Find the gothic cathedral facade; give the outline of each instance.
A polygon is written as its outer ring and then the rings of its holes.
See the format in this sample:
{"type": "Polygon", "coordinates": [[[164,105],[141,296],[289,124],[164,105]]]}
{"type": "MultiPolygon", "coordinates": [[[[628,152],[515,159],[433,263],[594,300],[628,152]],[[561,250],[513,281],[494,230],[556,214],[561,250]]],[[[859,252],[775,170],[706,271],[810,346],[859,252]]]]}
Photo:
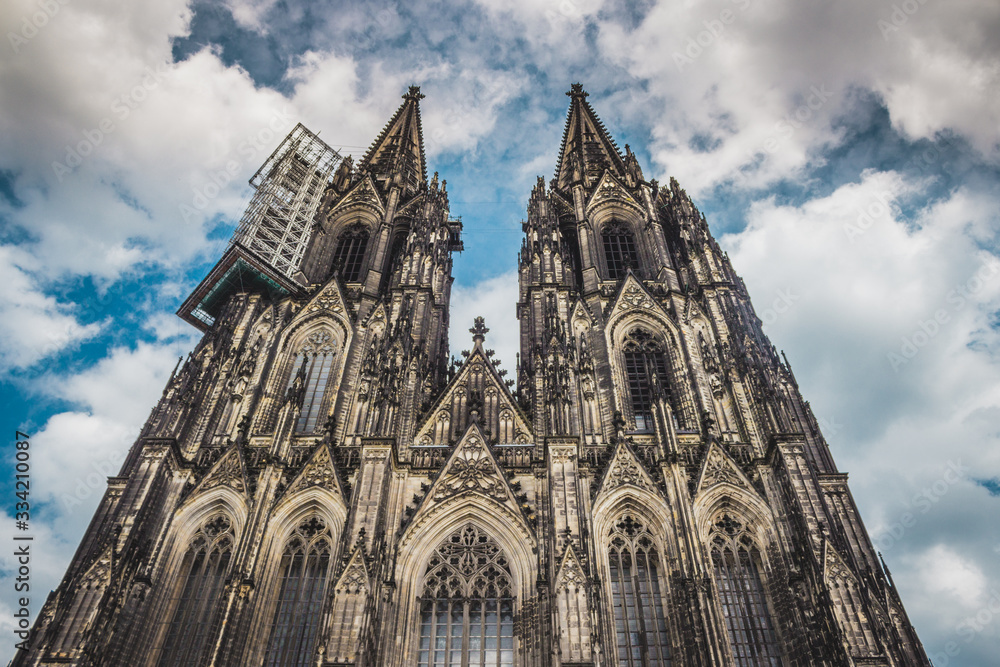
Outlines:
{"type": "Polygon", "coordinates": [[[257,192],[233,244],[179,312],[205,335],[174,373],[118,475],[109,486],[61,585],[50,595],[14,665],[144,666],[687,667],[930,666],[892,581],[868,537],[850,492],[789,367],[765,337],[744,286],[691,200],[673,179],[665,186],[646,178],[628,145],[622,154],[578,85],[574,85],[554,179],[539,179],[529,197],[519,264],[520,355],[510,378],[487,347],[488,329],[479,317],[471,327],[471,347],[453,360],[448,347],[452,253],[462,249],[462,222],[450,216],[446,182],[427,178],[419,109],[421,94],[415,86],[357,166],[299,125],[254,178],[257,192]]]}

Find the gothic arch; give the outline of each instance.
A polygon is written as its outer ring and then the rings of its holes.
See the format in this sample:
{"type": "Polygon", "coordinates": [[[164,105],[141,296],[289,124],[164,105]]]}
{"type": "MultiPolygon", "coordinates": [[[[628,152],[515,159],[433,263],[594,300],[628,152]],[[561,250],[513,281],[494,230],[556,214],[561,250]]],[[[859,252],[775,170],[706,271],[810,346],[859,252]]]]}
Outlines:
{"type": "Polygon", "coordinates": [[[321,312],[302,316],[300,320],[294,321],[280,337],[277,347],[279,354],[268,378],[268,393],[274,402],[272,409],[261,411],[264,430],[271,428],[277,411],[283,403],[287,390],[300,367],[303,352],[307,349],[329,349],[329,367],[324,370],[328,375],[318,408],[320,417],[317,426],[322,426],[322,416],[329,413],[336,395],[330,388],[339,387],[346,367],[346,358],[354,332],[343,315],[321,312]]]}
{"type": "Polygon", "coordinates": [[[727,651],[737,667],[757,666],[780,667],[784,664],[779,618],[772,594],[775,569],[770,559],[778,542],[772,514],[765,504],[748,491],[723,483],[708,490],[695,503],[696,522],[705,546],[708,570],[713,573],[712,580],[717,605],[727,631],[727,651]]]}
{"type": "MultiPolygon", "coordinates": [[[[179,576],[195,538],[202,533],[207,533],[210,539],[219,539],[205,530],[206,526],[213,526],[227,534],[230,541],[229,554],[235,553],[242,538],[247,518],[247,510],[242,497],[229,487],[221,486],[197,495],[179,508],[161,553],[161,559],[152,579],[157,587],[151,604],[146,607],[149,643],[145,652],[151,661],[160,659],[169,630],[180,603],[174,601],[175,596],[184,595],[182,589],[188,584],[187,579],[179,576]]],[[[207,620],[219,612],[220,593],[213,610],[209,609],[207,620]]],[[[232,569],[231,557],[227,561],[226,569],[232,569]]],[[[211,632],[213,628],[207,628],[206,633],[211,632]]]]}
{"type": "MultiPolygon", "coordinates": [[[[448,537],[470,523],[491,538],[505,554],[511,573],[515,620],[527,611],[525,604],[534,598],[537,570],[536,541],[522,519],[502,504],[478,494],[467,496],[457,496],[444,501],[423,517],[423,521],[413,523],[397,545],[398,560],[396,565],[395,580],[399,583],[396,633],[404,638],[401,664],[408,664],[416,650],[419,637],[418,604],[427,567],[433,553],[448,537]]],[[[521,647],[515,646],[515,654],[523,656],[523,651],[531,647],[526,640],[521,647]]],[[[518,622],[528,632],[534,632],[533,624],[518,622]]]]}
{"type": "Polygon", "coordinates": [[[378,222],[369,212],[359,212],[352,215],[347,215],[333,225],[331,248],[332,252],[329,269],[325,275],[332,276],[336,273],[341,282],[349,283],[359,282],[363,277],[367,266],[371,264],[371,260],[379,245],[378,222]]]}
{"type": "Polygon", "coordinates": [[[256,570],[257,595],[254,606],[253,625],[249,634],[249,645],[243,661],[250,664],[256,664],[264,657],[270,637],[280,588],[281,563],[285,548],[302,525],[318,520],[329,534],[331,567],[327,573],[326,586],[330,585],[346,520],[347,510],[341,497],[317,485],[283,498],[275,508],[260,546],[260,557],[256,570]]]}
{"type": "Polygon", "coordinates": [[[616,395],[616,403],[624,416],[634,417],[631,396],[628,392],[629,380],[623,356],[624,350],[634,332],[642,329],[661,347],[669,377],[670,405],[677,428],[697,428],[697,422],[689,407],[695,405],[693,391],[687,371],[686,355],[681,343],[683,336],[678,328],[667,318],[646,310],[633,310],[613,315],[606,329],[607,344],[612,352],[609,357],[616,395]]]}
{"type": "Polygon", "coordinates": [[[712,528],[719,515],[726,513],[732,514],[743,520],[752,530],[754,538],[763,558],[767,558],[768,547],[778,542],[778,536],[772,511],[761,497],[752,491],[725,482],[707,489],[695,498],[692,507],[696,525],[704,543],[707,545],[712,528]]]}
{"type": "Polygon", "coordinates": [[[677,545],[667,537],[673,533],[673,526],[667,522],[672,515],[663,499],[647,491],[624,485],[612,491],[593,505],[593,534],[595,541],[596,571],[603,584],[603,597],[613,603],[603,607],[605,627],[614,629],[627,621],[615,616],[629,606],[625,598],[634,599],[629,614],[637,614],[642,620],[630,616],[629,623],[636,623],[642,627],[641,640],[637,643],[631,641],[635,637],[626,632],[612,630],[611,645],[607,646],[608,659],[622,665],[643,664],[634,658],[636,650],[647,654],[654,665],[666,665],[671,658],[675,658],[679,640],[678,632],[671,622],[669,584],[671,572],[669,565],[677,559],[677,545]],[[628,653],[634,656],[629,662],[628,653]]]}

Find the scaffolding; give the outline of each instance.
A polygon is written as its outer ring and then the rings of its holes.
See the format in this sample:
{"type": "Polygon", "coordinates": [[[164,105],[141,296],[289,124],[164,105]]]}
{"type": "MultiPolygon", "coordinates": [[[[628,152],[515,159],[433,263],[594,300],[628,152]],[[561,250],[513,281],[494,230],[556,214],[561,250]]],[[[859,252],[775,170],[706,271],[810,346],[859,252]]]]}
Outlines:
{"type": "Polygon", "coordinates": [[[299,122],[249,181],[254,192],[225,253],[213,269],[177,311],[180,316],[200,329],[207,330],[233,294],[243,292],[263,292],[273,299],[296,291],[300,288],[294,277],[304,256],[310,237],[311,228],[326,188],[343,157],[299,122]]]}
{"type": "Polygon", "coordinates": [[[299,123],[282,142],[249,181],[255,192],[232,239],[232,244],[244,247],[280,274],[289,278],[297,271],[308,244],[311,227],[325,189],[343,158],[340,154],[299,123]]]}

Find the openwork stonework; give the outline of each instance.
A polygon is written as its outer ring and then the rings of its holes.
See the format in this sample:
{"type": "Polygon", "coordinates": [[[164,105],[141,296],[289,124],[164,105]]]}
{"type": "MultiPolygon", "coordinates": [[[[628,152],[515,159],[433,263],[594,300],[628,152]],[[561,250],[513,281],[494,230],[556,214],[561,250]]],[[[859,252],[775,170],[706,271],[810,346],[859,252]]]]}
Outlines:
{"type": "Polygon", "coordinates": [[[578,84],[573,84],[554,179],[539,178],[529,194],[517,264],[520,350],[515,366],[505,369],[489,345],[490,328],[481,316],[470,322],[467,343],[448,340],[453,253],[463,249],[461,218],[451,215],[447,182],[426,167],[418,87],[412,87],[365,154],[348,161],[298,125],[253,179],[256,192],[232,245],[179,310],[204,336],[169,380],[58,588],[48,599],[13,664],[19,667],[414,667],[931,667],[895,588],[871,544],[841,473],[789,368],[765,336],[745,287],[697,207],[677,182],[648,179],[631,148],[619,149],[578,84]]]}

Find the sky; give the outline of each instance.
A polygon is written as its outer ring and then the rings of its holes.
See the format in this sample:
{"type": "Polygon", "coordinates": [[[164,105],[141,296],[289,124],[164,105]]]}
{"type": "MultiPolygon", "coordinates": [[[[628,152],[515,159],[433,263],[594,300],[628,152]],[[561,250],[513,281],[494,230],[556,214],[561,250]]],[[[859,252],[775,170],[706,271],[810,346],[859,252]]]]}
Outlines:
{"type": "MultiPolygon", "coordinates": [[[[524,0],[439,3],[312,3],[295,0],[204,1],[8,0],[0,5],[0,293],[0,398],[4,423],[0,542],[14,544],[14,430],[31,434],[32,617],[61,578],[99,499],[177,363],[199,336],[173,313],[221,254],[250,195],[247,179],[299,121],[343,153],[360,157],[412,85],[421,85],[423,129],[430,169],[447,179],[453,215],[463,218],[466,251],[455,258],[451,352],[469,347],[472,317],[485,315],[491,346],[510,369],[517,349],[515,264],[527,199],[537,175],[553,175],[572,82],[579,82],[619,145],[631,144],[648,178],[676,178],[694,199],[747,285],[769,337],[785,353],[819,421],[934,665],[993,665],[1000,646],[1000,456],[1000,5],[994,0],[524,0]],[[223,172],[235,160],[237,178],[223,172]]],[[[0,660],[12,655],[15,602],[11,549],[0,550],[0,660]]]]}

